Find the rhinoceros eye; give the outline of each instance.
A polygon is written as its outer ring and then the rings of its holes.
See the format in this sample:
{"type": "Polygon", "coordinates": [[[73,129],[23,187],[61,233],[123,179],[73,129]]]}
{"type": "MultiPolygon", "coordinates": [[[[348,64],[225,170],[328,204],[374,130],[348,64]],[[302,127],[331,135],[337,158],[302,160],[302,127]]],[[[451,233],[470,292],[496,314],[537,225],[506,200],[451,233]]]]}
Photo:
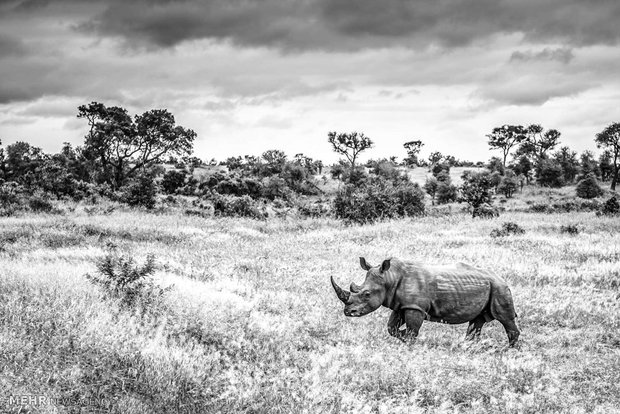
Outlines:
{"type": "Polygon", "coordinates": [[[371,293],[370,291],[366,291],[363,293],[365,297],[370,297],[371,293]]]}

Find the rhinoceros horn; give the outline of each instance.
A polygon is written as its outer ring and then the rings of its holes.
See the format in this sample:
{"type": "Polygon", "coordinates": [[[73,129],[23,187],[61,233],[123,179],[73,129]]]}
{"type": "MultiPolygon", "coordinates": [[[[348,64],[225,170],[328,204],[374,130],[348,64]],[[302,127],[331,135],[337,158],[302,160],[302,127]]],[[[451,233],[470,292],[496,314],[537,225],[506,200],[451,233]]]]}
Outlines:
{"type": "Polygon", "coordinates": [[[353,293],[358,293],[362,288],[362,286],[360,286],[352,282],[350,286],[350,291],[353,293]]]}
{"type": "Polygon", "coordinates": [[[332,285],[338,297],[343,303],[347,303],[348,300],[350,296],[350,292],[344,290],[338,286],[334,280],[333,276],[331,277],[330,277],[332,285]]]}

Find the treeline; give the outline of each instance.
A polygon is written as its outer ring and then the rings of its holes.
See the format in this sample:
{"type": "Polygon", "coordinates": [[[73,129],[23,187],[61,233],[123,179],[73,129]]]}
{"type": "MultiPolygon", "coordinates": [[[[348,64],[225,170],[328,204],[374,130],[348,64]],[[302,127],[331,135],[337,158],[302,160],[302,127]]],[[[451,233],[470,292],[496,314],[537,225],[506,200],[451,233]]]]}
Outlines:
{"type": "Polygon", "coordinates": [[[175,124],[174,116],[166,110],[151,110],[133,117],[123,108],[93,102],[78,108],[78,118],[84,119],[87,131],[82,145],[74,147],[66,143],[58,154],[49,154],[23,141],[0,148],[0,214],[7,216],[20,210],[53,211],[55,200],[82,200],[95,204],[103,199],[151,209],[159,205],[183,205],[187,214],[233,216],[263,218],[270,214],[279,215],[295,214],[314,217],[331,215],[349,222],[365,223],[383,219],[419,215],[425,212],[425,193],[431,197],[431,204],[466,202],[474,215],[494,215],[493,196],[501,192],[508,198],[524,186],[533,184],[555,187],[578,182],[577,195],[584,198],[596,197],[602,194],[598,181],[610,181],[613,189],[618,177],[618,124],[614,124],[598,134],[595,141],[604,150],[598,159],[588,150],[579,156],[567,147],[557,148],[561,134],[555,130],[544,131],[538,124],[525,127],[507,125],[496,128],[488,136],[490,148],[502,150],[502,157],[493,157],[487,164],[464,161],[435,151],[425,160],[419,155],[424,143],[419,139],[404,143],[406,155],[400,164],[395,156],[388,159],[374,159],[362,164],[358,162],[360,154],[374,147],[373,141],[362,133],[327,133],[327,140],[334,151],[344,158],[328,168],[320,161],[298,153],[291,160],[281,150],[268,150],[260,156],[231,157],[219,164],[213,159],[208,164],[210,168],[197,175],[196,168],[206,167],[202,160],[192,155],[196,132],[175,124]],[[411,168],[427,168],[432,174],[421,187],[410,179],[411,168]],[[454,167],[479,167],[477,172],[465,171],[460,187],[452,183],[450,170],[454,167]]]}

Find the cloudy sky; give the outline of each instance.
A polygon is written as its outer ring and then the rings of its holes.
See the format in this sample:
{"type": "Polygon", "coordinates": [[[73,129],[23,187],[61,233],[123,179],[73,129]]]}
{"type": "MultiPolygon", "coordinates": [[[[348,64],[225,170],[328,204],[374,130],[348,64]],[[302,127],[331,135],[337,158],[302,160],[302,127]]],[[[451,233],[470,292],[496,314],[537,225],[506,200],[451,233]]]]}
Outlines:
{"type": "Polygon", "coordinates": [[[0,0],[0,138],[5,145],[17,140],[27,141],[48,151],[57,151],[65,140],[79,145],[87,129],[85,121],[76,118],[77,106],[93,101],[126,107],[132,114],[165,107],[175,115],[178,124],[197,131],[196,156],[221,160],[230,155],[259,154],[268,149],[284,149],[290,157],[299,152],[328,161],[336,160],[327,142],[327,131],[361,131],[377,143],[367,157],[404,156],[403,142],[418,138],[426,143],[422,156],[436,150],[464,159],[485,160],[491,157],[484,134],[505,123],[538,124],[562,131],[562,143],[579,150],[594,149],[593,135],[612,122],[620,122],[620,0],[275,0],[0,0]]]}

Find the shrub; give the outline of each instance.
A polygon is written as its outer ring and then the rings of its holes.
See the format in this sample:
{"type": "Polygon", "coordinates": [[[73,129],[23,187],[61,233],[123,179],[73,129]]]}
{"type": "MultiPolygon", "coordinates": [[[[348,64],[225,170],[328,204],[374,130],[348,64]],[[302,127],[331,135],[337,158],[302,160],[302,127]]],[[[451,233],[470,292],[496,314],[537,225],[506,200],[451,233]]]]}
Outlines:
{"type": "Polygon", "coordinates": [[[520,235],[525,233],[525,230],[517,224],[513,222],[506,222],[502,224],[501,229],[493,229],[489,235],[494,238],[507,236],[512,235],[520,235]]]}
{"type": "Polygon", "coordinates": [[[246,195],[240,197],[232,196],[225,196],[215,193],[211,200],[213,203],[214,213],[216,216],[233,217],[247,217],[255,219],[264,219],[268,216],[264,209],[259,209],[256,202],[250,197],[246,195]]]}
{"type": "Polygon", "coordinates": [[[605,202],[597,213],[597,215],[615,215],[620,214],[620,204],[617,199],[616,196],[613,196],[605,202]]]}
{"type": "Polygon", "coordinates": [[[493,206],[489,204],[485,203],[473,209],[472,216],[472,217],[489,218],[499,217],[499,213],[498,209],[493,206]]]}
{"type": "Polygon", "coordinates": [[[450,182],[439,181],[436,192],[436,195],[438,204],[444,204],[457,201],[458,196],[457,187],[449,183],[450,182]]]}
{"type": "Polygon", "coordinates": [[[51,202],[49,198],[42,195],[34,195],[28,199],[28,205],[30,209],[34,212],[49,213],[54,210],[54,206],[51,202]]]}
{"type": "Polygon", "coordinates": [[[336,195],[334,202],[334,210],[336,217],[341,219],[348,223],[356,223],[361,224],[374,222],[383,219],[419,215],[424,213],[424,194],[418,185],[407,181],[396,184],[375,177],[367,184],[360,186],[348,185],[336,195]]]}
{"type": "Polygon", "coordinates": [[[148,174],[142,174],[135,179],[125,188],[121,197],[121,201],[131,206],[135,206],[144,207],[148,209],[151,209],[155,207],[156,201],[157,187],[153,177],[148,174]]]}
{"type": "Polygon", "coordinates": [[[516,177],[508,176],[504,176],[501,180],[498,187],[498,191],[504,194],[506,198],[511,198],[518,187],[518,182],[516,177]]]}
{"type": "Polygon", "coordinates": [[[571,235],[575,235],[579,234],[579,227],[578,229],[577,225],[569,224],[571,225],[562,225],[560,228],[560,233],[566,233],[571,235]]]}
{"type": "Polygon", "coordinates": [[[185,184],[187,173],[185,170],[171,170],[166,172],[163,176],[160,184],[162,188],[164,193],[169,194],[173,194],[180,188],[185,184]]]}
{"type": "Polygon", "coordinates": [[[549,159],[542,159],[537,168],[538,178],[538,182],[541,186],[552,187],[561,187],[565,184],[564,179],[564,173],[561,164],[555,160],[549,159]]]}
{"type": "Polygon", "coordinates": [[[576,194],[579,198],[590,199],[598,197],[604,194],[603,189],[599,185],[597,180],[593,173],[587,176],[578,182],[576,189],[576,194]]]}
{"type": "Polygon", "coordinates": [[[490,173],[486,172],[477,172],[465,171],[462,175],[463,183],[460,188],[461,195],[459,201],[467,202],[472,209],[473,209],[472,214],[475,218],[477,212],[482,211],[478,208],[484,204],[491,205],[492,201],[491,191],[493,184],[490,173]]]}
{"type": "Polygon", "coordinates": [[[169,291],[172,287],[162,288],[153,282],[152,277],[155,270],[155,260],[153,255],[148,255],[145,264],[141,266],[134,265],[134,261],[132,257],[118,256],[112,251],[98,261],[96,266],[98,273],[94,275],[85,274],[85,277],[92,283],[102,289],[104,295],[108,298],[120,299],[122,306],[132,307],[139,304],[146,308],[150,307],[160,301],[165,293],[169,291]]]}

